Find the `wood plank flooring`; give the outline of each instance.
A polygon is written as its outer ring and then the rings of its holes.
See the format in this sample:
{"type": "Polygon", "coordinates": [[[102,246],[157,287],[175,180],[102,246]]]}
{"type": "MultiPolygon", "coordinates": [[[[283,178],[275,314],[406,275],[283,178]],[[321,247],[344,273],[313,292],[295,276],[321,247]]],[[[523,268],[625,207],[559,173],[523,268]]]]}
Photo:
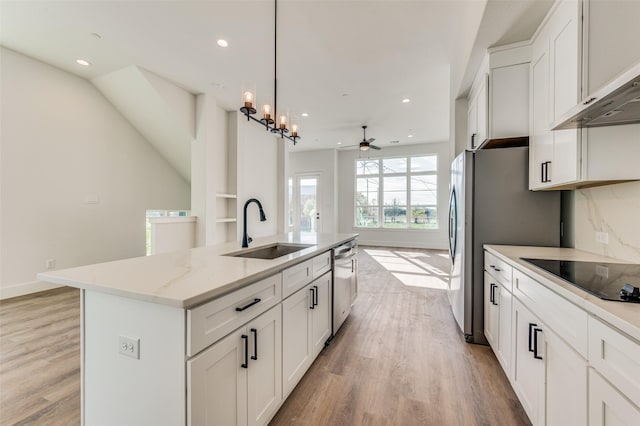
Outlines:
{"type": "MultiPolygon", "coordinates": [[[[465,344],[453,318],[445,292],[449,263],[445,252],[424,250],[375,248],[360,246],[359,298],[351,314],[330,346],[323,351],[272,421],[273,425],[528,425],[528,420],[489,347],[465,344]]],[[[0,425],[80,425],[79,292],[72,289],[59,289],[0,302],[0,425]]]]}
{"type": "Polygon", "coordinates": [[[529,421],[490,348],[466,343],[453,318],[445,290],[449,269],[449,261],[445,251],[377,248],[360,246],[359,295],[351,314],[328,348],[323,351],[272,421],[273,425],[529,425],[529,421]]]}
{"type": "Polygon", "coordinates": [[[79,289],[62,288],[27,296],[0,301],[0,425],[80,425],[80,328],[79,289]]]}

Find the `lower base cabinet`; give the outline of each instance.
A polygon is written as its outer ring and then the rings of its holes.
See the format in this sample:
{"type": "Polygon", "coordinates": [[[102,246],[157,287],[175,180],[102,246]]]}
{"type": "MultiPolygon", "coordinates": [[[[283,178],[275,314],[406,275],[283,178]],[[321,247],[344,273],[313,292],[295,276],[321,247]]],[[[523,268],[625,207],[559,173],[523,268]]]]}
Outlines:
{"type": "Polygon", "coordinates": [[[281,306],[277,305],[244,326],[229,335],[187,362],[187,388],[190,392],[187,397],[187,410],[188,424],[194,426],[207,425],[261,425],[266,423],[279,407],[282,400],[282,377],[281,373],[282,349],[282,315],[281,306]]]}
{"type": "Polygon", "coordinates": [[[285,399],[302,377],[317,355],[321,351],[331,334],[331,273],[328,272],[282,302],[283,314],[283,360],[282,364],[283,394],[285,399]]]}
{"type": "Polygon", "coordinates": [[[640,409],[634,405],[598,373],[593,368],[589,368],[589,426],[636,426],[640,420],[640,409]]]}
{"type": "Polygon", "coordinates": [[[515,351],[515,367],[512,383],[519,398],[533,425],[585,425],[587,421],[587,362],[552,331],[547,328],[542,322],[516,299],[514,303],[515,351]]]}

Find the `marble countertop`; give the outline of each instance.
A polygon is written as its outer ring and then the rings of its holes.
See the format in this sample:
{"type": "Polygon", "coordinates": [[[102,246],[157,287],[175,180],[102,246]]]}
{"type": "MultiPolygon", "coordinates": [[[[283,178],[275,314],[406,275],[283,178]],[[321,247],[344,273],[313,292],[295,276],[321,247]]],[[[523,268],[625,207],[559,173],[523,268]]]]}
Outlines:
{"type": "Polygon", "coordinates": [[[291,233],[255,239],[248,250],[261,246],[276,243],[310,244],[313,246],[297,252],[271,260],[231,257],[223,255],[243,250],[239,241],[213,246],[195,248],[188,250],[121,260],[61,270],[44,272],[37,275],[39,280],[88,290],[92,290],[135,299],[182,308],[189,308],[226,294],[251,283],[267,277],[290,266],[315,256],[347,241],[356,238],[358,234],[335,234],[291,233]]]}
{"type": "Polygon", "coordinates": [[[538,258],[560,260],[571,260],[616,263],[630,263],[621,260],[570,248],[536,247],[516,246],[484,245],[485,249],[506,261],[525,274],[529,276],[593,315],[612,325],[640,342],[640,304],[619,302],[603,300],[525,261],[520,258],[538,258]]]}

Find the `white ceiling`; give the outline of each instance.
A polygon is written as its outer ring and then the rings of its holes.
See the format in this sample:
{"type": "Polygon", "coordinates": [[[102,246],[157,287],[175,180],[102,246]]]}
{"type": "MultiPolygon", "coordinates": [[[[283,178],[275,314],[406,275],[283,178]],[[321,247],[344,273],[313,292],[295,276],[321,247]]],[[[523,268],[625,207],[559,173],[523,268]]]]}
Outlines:
{"type": "MultiPolygon", "coordinates": [[[[302,140],[295,149],[300,150],[329,148],[358,143],[362,138],[361,124],[368,124],[367,137],[375,137],[377,145],[388,146],[390,141],[399,140],[401,144],[447,141],[449,133],[449,69],[461,32],[460,19],[472,4],[483,0],[415,1],[325,1],[279,0],[278,8],[278,105],[299,121],[302,140]],[[407,96],[411,103],[400,103],[407,96]],[[299,117],[305,111],[310,117],[299,117]]],[[[273,1],[7,1],[1,0],[0,44],[89,79],[135,64],[162,76],[195,93],[212,93],[224,109],[235,110],[240,106],[243,87],[255,86],[259,103],[273,98],[273,1]],[[85,58],[93,64],[89,69],[75,64],[76,58],[85,58]],[[229,47],[225,49],[215,45],[218,38],[228,39],[229,47]]],[[[505,16],[502,6],[499,22],[508,30],[495,36],[510,41],[528,38],[543,15],[532,18],[522,13],[505,16]],[[523,31],[522,19],[529,22],[523,31]]],[[[519,4],[519,10],[535,9],[536,0],[493,0],[489,4],[519,4]]]]}

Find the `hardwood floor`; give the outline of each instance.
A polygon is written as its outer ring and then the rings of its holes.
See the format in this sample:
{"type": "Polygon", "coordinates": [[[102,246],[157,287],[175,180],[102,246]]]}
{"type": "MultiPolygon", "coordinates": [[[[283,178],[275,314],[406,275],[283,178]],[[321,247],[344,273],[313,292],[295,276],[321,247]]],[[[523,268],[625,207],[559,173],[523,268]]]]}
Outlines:
{"type": "Polygon", "coordinates": [[[351,314],[328,348],[323,351],[272,421],[271,425],[526,425],[530,423],[490,348],[466,343],[453,318],[445,290],[450,263],[445,251],[377,248],[361,246],[359,258],[359,296],[351,314]]]}
{"type": "Polygon", "coordinates": [[[79,290],[62,288],[27,296],[0,301],[0,425],[80,425],[80,328],[79,290]]]}
{"type": "MultiPolygon", "coordinates": [[[[359,297],[350,316],[330,346],[323,351],[272,421],[273,425],[528,425],[528,420],[489,347],[465,344],[453,318],[445,292],[449,263],[445,252],[424,250],[375,248],[360,246],[359,297]]],[[[0,302],[0,425],[76,425],[80,423],[79,380],[79,297],[77,289],[58,289],[32,296],[21,297],[0,302]]]]}

